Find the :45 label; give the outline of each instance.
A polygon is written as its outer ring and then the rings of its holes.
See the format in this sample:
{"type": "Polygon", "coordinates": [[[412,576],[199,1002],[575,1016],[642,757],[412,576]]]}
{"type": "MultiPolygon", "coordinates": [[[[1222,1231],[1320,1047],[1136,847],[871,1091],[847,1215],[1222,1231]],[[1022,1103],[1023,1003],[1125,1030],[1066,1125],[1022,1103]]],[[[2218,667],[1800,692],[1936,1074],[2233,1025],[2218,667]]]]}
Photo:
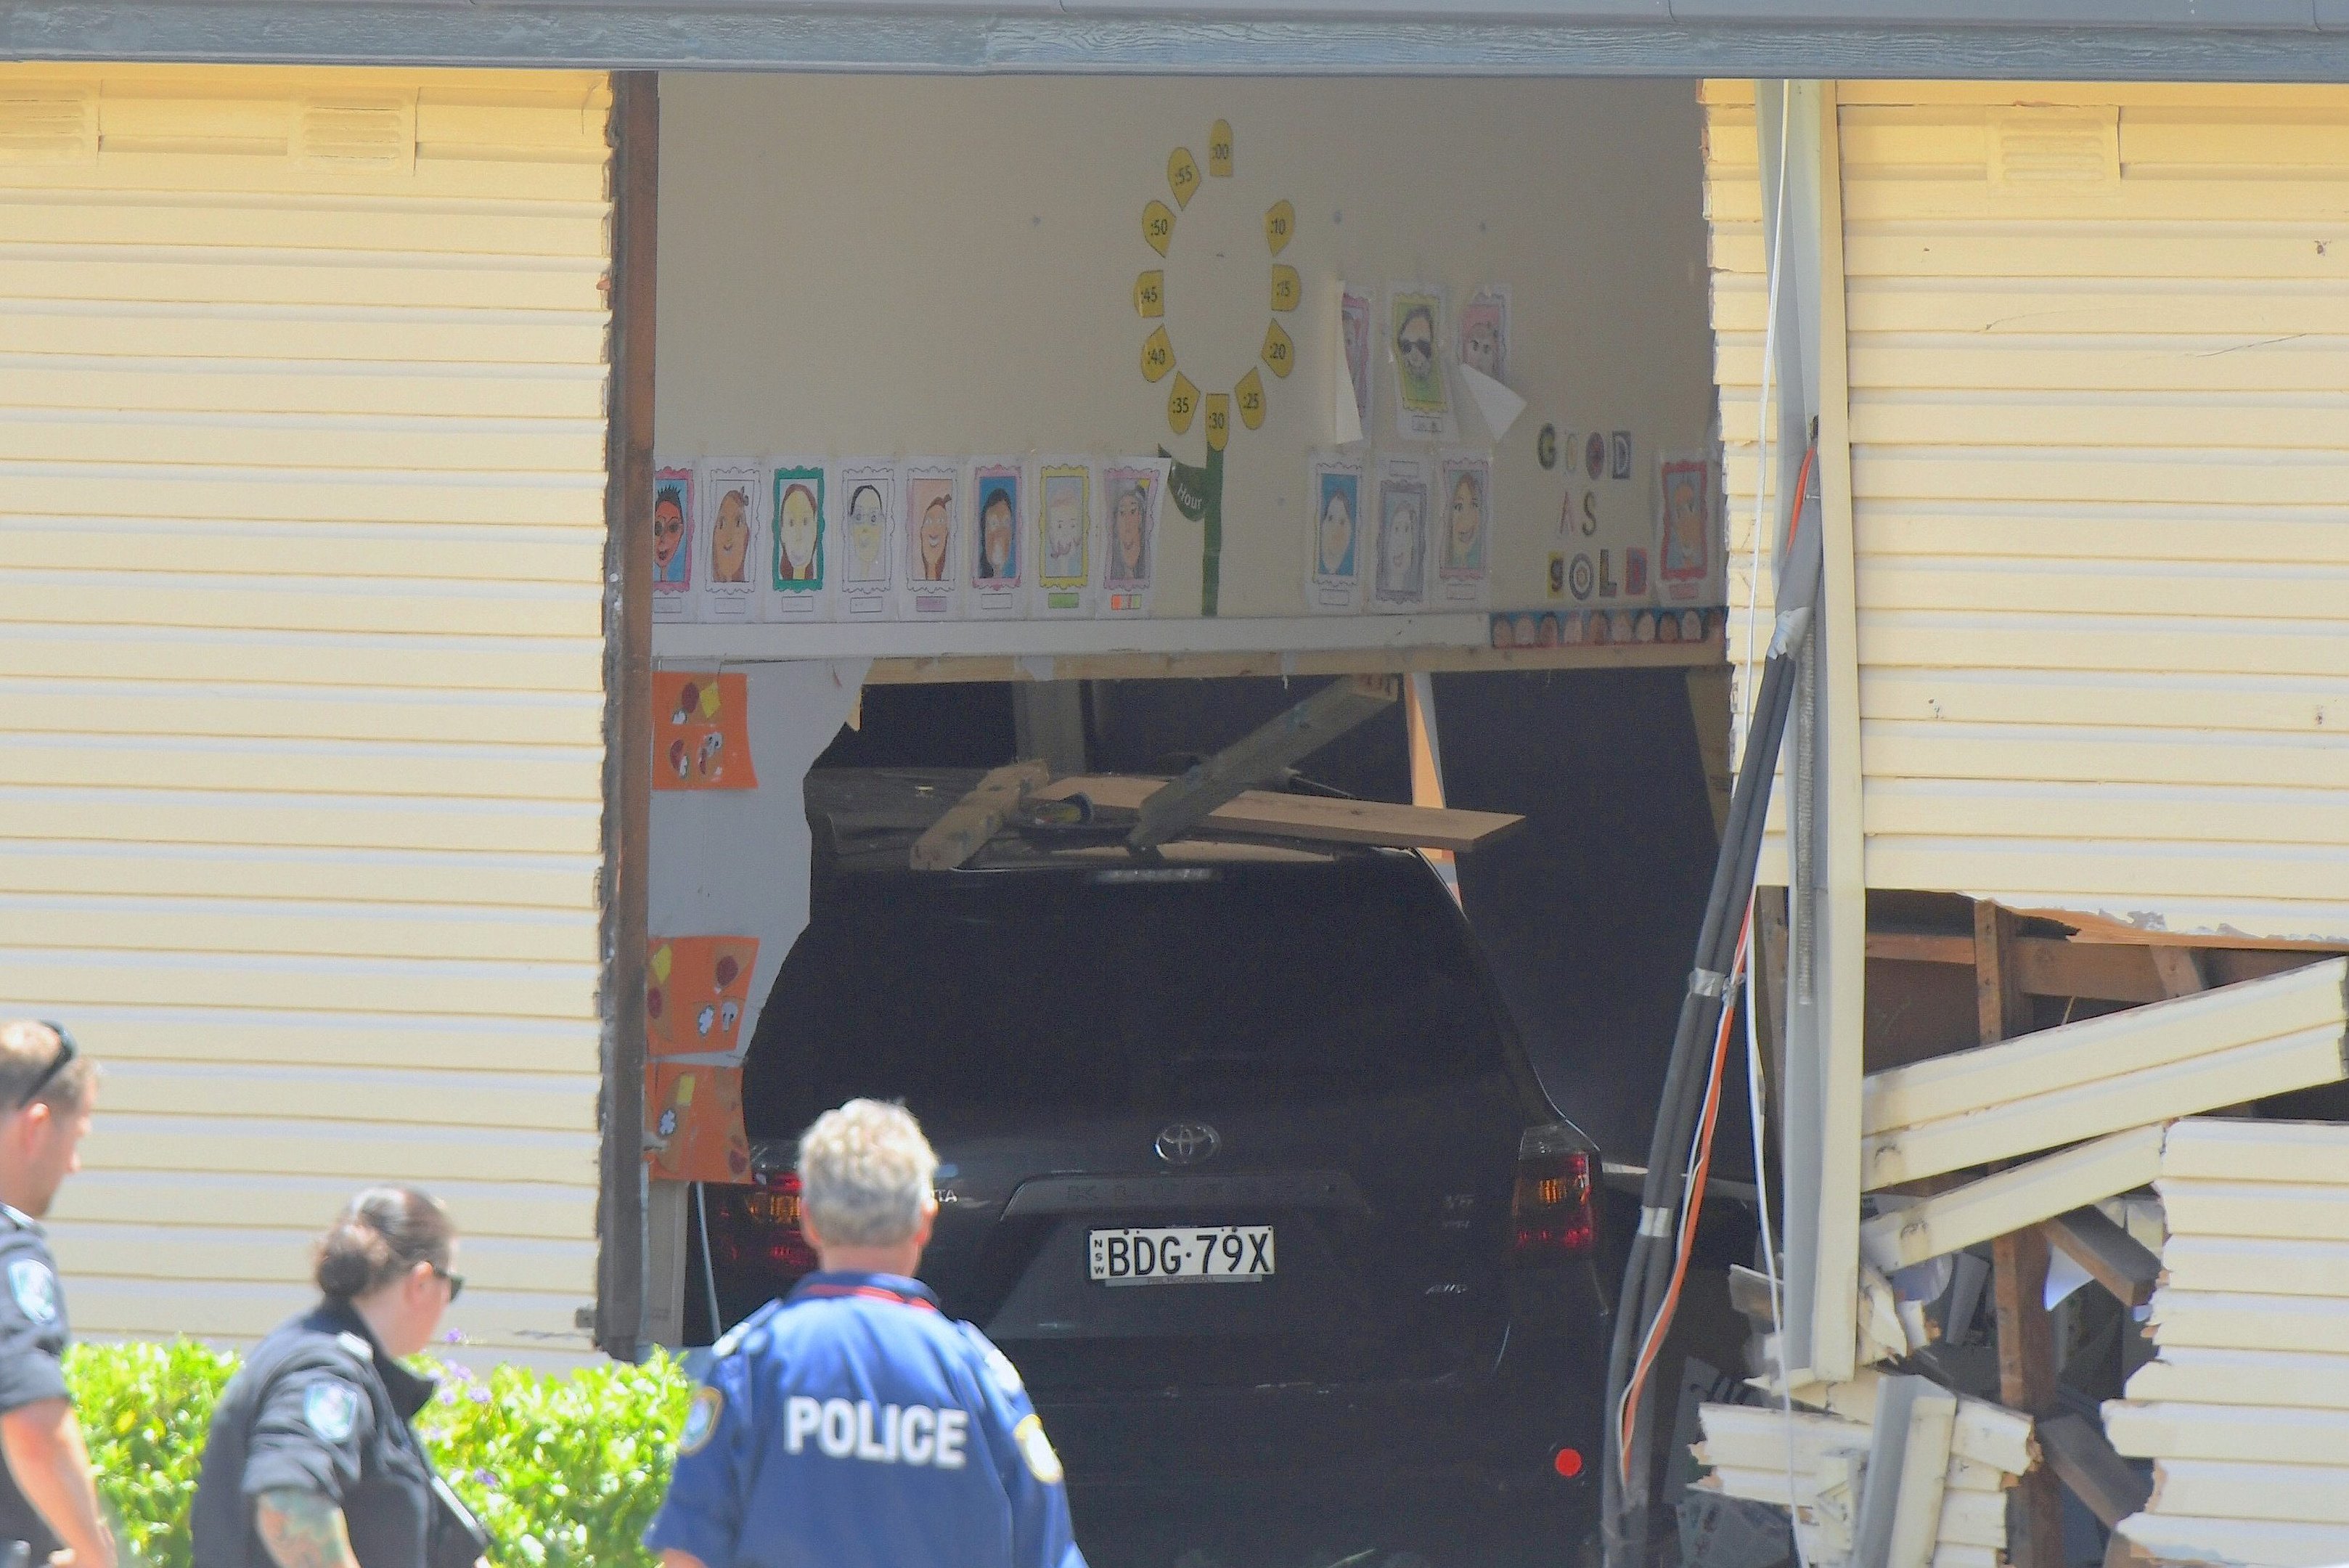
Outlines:
{"type": "Polygon", "coordinates": [[[1164,271],[1153,270],[1139,274],[1134,289],[1134,303],[1139,316],[1144,318],[1156,318],[1164,316],[1164,271]]]}

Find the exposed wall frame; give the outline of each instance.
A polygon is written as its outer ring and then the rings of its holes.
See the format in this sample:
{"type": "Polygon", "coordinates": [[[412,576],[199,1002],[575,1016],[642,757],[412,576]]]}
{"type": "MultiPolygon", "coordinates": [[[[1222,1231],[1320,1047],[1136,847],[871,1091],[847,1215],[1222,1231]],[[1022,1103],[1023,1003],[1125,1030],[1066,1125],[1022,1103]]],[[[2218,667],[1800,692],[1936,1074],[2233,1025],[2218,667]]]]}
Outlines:
{"type": "Polygon", "coordinates": [[[651,618],[650,542],[658,151],[657,76],[647,71],[623,71],[613,76],[613,192],[606,566],[603,961],[603,1077],[596,1343],[608,1355],[635,1360],[645,1326],[647,1176],[643,1155],[643,1076],[649,826],[651,618]]]}

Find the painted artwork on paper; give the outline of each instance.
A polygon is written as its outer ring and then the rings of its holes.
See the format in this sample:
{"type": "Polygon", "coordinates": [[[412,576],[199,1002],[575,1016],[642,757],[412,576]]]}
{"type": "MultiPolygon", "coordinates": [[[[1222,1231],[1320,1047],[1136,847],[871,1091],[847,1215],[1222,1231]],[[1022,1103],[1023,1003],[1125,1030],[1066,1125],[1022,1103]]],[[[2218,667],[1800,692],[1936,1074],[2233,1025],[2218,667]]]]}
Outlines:
{"type": "Polygon", "coordinates": [[[1309,472],[1309,493],[1315,506],[1306,578],[1307,607],[1317,614],[1348,613],[1359,608],[1361,600],[1360,569],[1364,465],[1332,451],[1314,453],[1309,472]]]}
{"type": "Polygon", "coordinates": [[[656,464],[651,525],[653,619],[667,621],[692,619],[693,551],[690,544],[694,527],[697,475],[693,466],[682,464],[656,464]]]}
{"type": "Polygon", "coordinates": [[[743,621],[751,618],[756,604],[759,577],[753,560],[765,533],[762,513],[763,471],[758,463],[705,460],[700,471],[700,499],[704,507],[701,618],[708,621],[743,621]]]}
{"type": "Polygon", "coordinates": [[[900,473],[894,462],[864,461],[839,465],[833,497],[839,509],[836,534],[841,547],[835,591],[838,612],[843,618],[874,618],[887,614],[894,580],[891,544],[899,496],[900,473]]]}
{"type": "Polygon", "coordinates": [[[1034,546],[1037,550],[1039,594],[1035,607],[1046,615],[1088,612],[1092,577],[1092,526],[1095,476],[1092,463],[1080,459],[1047,460],[1038,466],[1034,546]]]}
{"type": "Polygon", "coordinates": [[[1659,462],[1660,535],[1658,544],[1659,575],[1670,597],[1692,597],[1711,573],[1713,506],[1713,464],[1703,456],[1668,456],[1659,462]]]}
{"type": "Polygon", "coordinates": [[[1387,458],[1380,472],[1378,525],[1371,599],[1373,608],[1391,612],[1415,610],[1424,603],[1428,554],[1428,486],[1424,465],[1417,459],[1387,458]]]}
{"type": "Polygon", "coordinates": [[[1490,601],[1488,560],[1492,534],[1492,464],[1487,453],[1446,452],[1440,464],[1438,493],[1441,499],[1437,577],[1440,602],[1447,607],[1482,608],[1490,601]]]}
{"type": "Polygon", "coordinates": [[[959,563],[955,547],[960,503],[960,466],[953,460],[910,460],[905,467],[904,599],[901,608],[907,618],[936,619],[952,617],[959,609],[959,563]]]}
{"type": "Polygon", "coordinates": [[[1164,459],[1126,459],[1109,464],[1100,475],[1107,511],[1102,550],[1102,576],[1100,612],[1104,617],[1141,617],[1150,612],[1158,553],[1158,525],[1170,463],[1164,459]]]}
{"type": "Polygon", "coordinates": [[[969,608],[972,616],[1015,616],[1021,612],[1020,533],[1023,469],[1016,458],[975,462],[968,487],[970,523],[963,551],[968,562],[966,582],[969,589],[969,608]]]}
{"type": "Polygon", "coordinates": [[[755,789],[758,781],[749,748],[746,677],[741,674],[657,670],[651,676],[654,743],[653,783],[656,791],[755,789]]]}
{"type": "Polygon", "coordinates": [[[751,936],[654,937],[648,943],[646,981],[647,1049],[650,1056],[739,1054],[742,1045],[739,1028],[747,1004],[750,979],[761,943],[751,936]]]}
{"type": "Polygon", "coordinates": [[[1506,385],[1507,379],[1511,295],[1507,286],[1493,285],[1479,290],[1457,313],[1457,362],[1506,385]]]}
{"type": "Polygon", "coordinates": [[[825,587],[825,528],[827,474],[821,462],[777,464],[771,478],[775,548],[772,558],[771,585],[774,592],[788,600],[814,600],[825,587]]]}
{"type": "Polygon", "coordinates": [[[1397,396],[1395,434],[1405,439],[1444,440],[1452,438],[1454,423],[1444,365],[1444,303],[1442,292],[1432,288],[1392,287],[1389,293],[1388,343],[1397,396]]]}
{"type": "Polygon", "coordinates": [[[1373,301],[1369,294],[1340,287],[1340,328],[1344,356],[1357,413],[1357,428],[1367,434],[1371,429],[1373,390],[1371,356],[1373,301]]]}
{"type": "Polygon", "coordinates": [[[702,1064],[677,1064],[650,1060],[647,1064],[645,1118],[647,1159],[655,1175],[663,1179],[721,1184],[747,1182],[750,1173],[750,1153],[743,1116],[740,1067],[702,1064]]]}

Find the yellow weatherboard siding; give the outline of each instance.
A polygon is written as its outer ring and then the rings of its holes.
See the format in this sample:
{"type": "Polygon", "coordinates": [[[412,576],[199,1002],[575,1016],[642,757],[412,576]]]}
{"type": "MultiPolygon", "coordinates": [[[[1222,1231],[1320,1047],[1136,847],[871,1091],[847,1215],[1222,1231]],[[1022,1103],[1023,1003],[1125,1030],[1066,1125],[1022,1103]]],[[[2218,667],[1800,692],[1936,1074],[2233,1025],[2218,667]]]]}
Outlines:
{"type": "Polygon", "coordinates": [[[594,1301],[602,725],[608,82],[599,74],[0,66],[0,1007],[67,1019],[109,1070],[86,1172],[64,1192],[55,1229],[78,1329],[99,1335],[254,1337],[306,1299],[307,1242],[355,1188],[376,1179],[418,1181],[447,1199],[467,1237],[460,1266],[471,1282],[450,1325],[495,1351],[585,1353],[576,1314],[594,1301]]]}
{"type": "MultiPolygon", "coordinates": [[[[2161,929],[2349,940],[2349,416],[2341,408],[2339,368],[2349,338],[2349,89],[1866,82],[1839,85],[1868,882],[1874,887],[1954,889],[2017,905],[2097,912],[2161,929]]],[[[1752,84],[1706,84],[1713,317],[1732,503],[1733,605],[1744,605],[1765,290],[1752,84]]],[[[1729,647],[1742,655],[1744,628],[1733,612],[1729,647]]]]}

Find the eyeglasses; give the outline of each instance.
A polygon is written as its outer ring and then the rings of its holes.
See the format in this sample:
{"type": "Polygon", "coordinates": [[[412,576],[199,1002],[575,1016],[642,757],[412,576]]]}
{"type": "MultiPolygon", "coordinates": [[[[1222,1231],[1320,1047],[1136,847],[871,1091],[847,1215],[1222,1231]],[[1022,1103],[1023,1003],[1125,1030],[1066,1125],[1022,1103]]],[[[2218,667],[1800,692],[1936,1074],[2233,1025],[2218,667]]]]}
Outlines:
{"type": "Polygon", "coordinates": [[[438,1265],[432,1265],[432,1273],[447,1282],[450,1288],[449,1302],[452,1305],[461,1294],[465,1285],[464,1277],[438,1265]]]}
{"type": "Polygon", "coordinates": [[[41,1019],[40,1023],[57,1035],[59,1041],[59,1048],[56,1056],[20,1095],[15,1104],[17,1110],[31,1106],[78,1054],[78,1045],[69,1031],[60,1023],[41,1019]]]}

